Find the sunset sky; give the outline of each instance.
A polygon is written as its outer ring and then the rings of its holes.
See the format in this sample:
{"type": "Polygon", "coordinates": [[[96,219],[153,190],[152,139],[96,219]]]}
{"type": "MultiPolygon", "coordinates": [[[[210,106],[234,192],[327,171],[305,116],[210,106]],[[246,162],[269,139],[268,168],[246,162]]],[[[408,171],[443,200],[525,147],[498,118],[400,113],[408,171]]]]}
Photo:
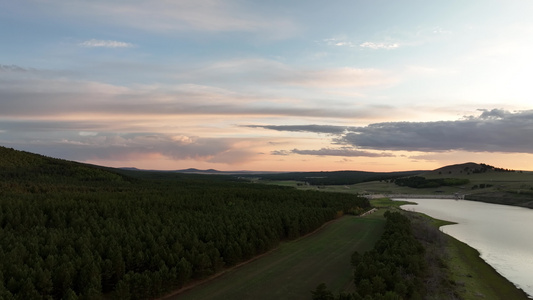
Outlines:
{"type": "Polygon", "coordinates": [[[307,171],[351,170],[386,171],[434,169],[445,165],[472,161],[513,169],[533,171],[533,1],[518,0],[424,1],[347,1],[139,0],[0,0],[0,145],[60,158],[108,166],[153,169],[213,168],[220,170],[307,171]]]}

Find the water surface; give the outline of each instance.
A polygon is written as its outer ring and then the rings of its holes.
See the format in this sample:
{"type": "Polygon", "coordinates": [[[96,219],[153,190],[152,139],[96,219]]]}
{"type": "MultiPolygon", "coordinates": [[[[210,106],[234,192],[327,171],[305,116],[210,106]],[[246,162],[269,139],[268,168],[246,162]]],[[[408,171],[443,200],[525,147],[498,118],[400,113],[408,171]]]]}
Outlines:
{"type": "Polygon", "coordinates": [[[531,296],[533,292],[533,209],[471,201],[446,199],[401,199],[418,203],[418,205],[403,205],[402,209],[422,212],[435,218],[455,222],[459,224],[440,227],[442,231],[466,243],[480,252],[482,258],[500,273],[531,296]]]}

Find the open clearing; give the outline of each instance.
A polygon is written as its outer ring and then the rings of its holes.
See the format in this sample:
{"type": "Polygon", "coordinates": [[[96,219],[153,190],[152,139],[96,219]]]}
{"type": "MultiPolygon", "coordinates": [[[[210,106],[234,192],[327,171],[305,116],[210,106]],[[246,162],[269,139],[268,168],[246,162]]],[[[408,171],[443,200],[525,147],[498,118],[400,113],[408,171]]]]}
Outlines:
{"type": "Polygon", "coordinates": [[[181,294],[166,298],[175,300],[190,299],[310,299],[312,290],[321,283],[326,283],[329,289],[336,293],[340,291],[353,291],[352,270],[350,263],[351,256],[354,251],[363,252],[372,249],[374,244],[381,236],[385,222],[383,215],[383,209],[373,214],[363,217],[345,216],[329,224],[312,235],[293,241],[281,244],[278,249],[263,257],[235,269],[229,270],[225,274],[181,294]]]}

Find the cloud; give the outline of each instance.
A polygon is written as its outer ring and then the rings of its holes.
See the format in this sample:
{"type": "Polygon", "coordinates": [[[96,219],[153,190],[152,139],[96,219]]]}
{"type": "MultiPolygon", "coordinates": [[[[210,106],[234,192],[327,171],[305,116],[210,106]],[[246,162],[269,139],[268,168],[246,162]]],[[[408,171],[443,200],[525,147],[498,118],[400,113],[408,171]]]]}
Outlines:
{"type": "MultiPolygon", "coordinates": [[[[16,71],[1,71],[0,79],[0,115],[8,118],[23,117],[55,118],[66,115],[98,115],[97,120],[117,115],[123,116],[154,115],[165,116],[195,114],[211,115],[218,114],[240,116],[244,115],[334,117],[346,118],[356,116],[361,117],[371,112],[361,110],[355,111],[332,102],[326,109],[321,101],[309,101],[277,95],[258,91],[241,91],[198,84],[163,84],[123,86],[91,81],[73,79],[45,71],[31,72],[31,76],[25,76],[30,72],[16,71]]],[[[3,69],[19,69],[13,67],[3,69]]]]}
{"type": "Polygon", "coordinates": [[[361,43],[359,46],[363,48],[368,48],[376,50],[382,49],[389,50],[399,48],[399,44],[397,43],[381,43],[367,42],[363,42],[365,43],[361,43]]]}
{"type": "Polygon", "coordinates": [[[329,46],[346,47],[354,47],[357,45],[352,42],[344,39],[334,38],[326,38],[328,39],[323,39],[322,42],[329,46]]]}
{"type": "Polygon", "coordinates": [[[392,50],[407,47],[414,47],[438,41],[444,40],[452,35],[452,31],[437,27],[419,27],[406,30],[401,30],[394,28],[380,32],[372,38],[375,41],[363,40],[355,38],[343,37],[337,37],[324,39],[320,42],[329,46],[366,49],[379,50],[392,50]]]}
{"type": "Polygon", "coordinates": [[[391,155],[386,153],[378,153],[362,151],[361,149],[374,150],[401,151],[436,152],[451,151],[518,153],[533,153],[533,110],[528,110],[511,112],[501,109],[480,109],[480,114],[476,116],[467,116],[455,121],[407,122],[396,122],[376,123],[360,127],[354,127],[323,125],[248,125],[243,127],[261,128],[279,131],[322,133],[335,135],[331,142],[338,145],[347,145],[351,147],[338,149],[324,148],[317,150],[274,150],[271,155],[288,155],[292,154],[309,155],[340,156],[378,156],[385,157],[391,155]]]}
{"type": "Polygon", "coordinates": [[[287,156],[291,154],[291,151],[283,150],[275,150],[270,152],[271,155],[282,156],[287,156]]]}
{"type": "Polygon", "coordinates": [[[371,124],[365,127],[356,127],[335,141],[354,146],[365,149],[419,151],[430,152],[460,150],[474,152],[490,152],[531,153],[533,148],[533,110],[511,112],[498,109],[483,110],[479,116],[469,116],[457,121],[419,122],[395,122],[371,124]]]}
{"type": "Polygon", "coordinates": [[[345,39],[341,38],[342,39],[336,38],[330,38],[326,39],[323,39],[322,42],[329,46],[344,47],[354,48],[357,47],[364,48],[368,48],[376,50],[382,49],[389,50],[399,48],[400,44],[396,42],[379,42],[381,43],[365,41],[365,42],[359,43],[345,39]]]}
{"type": "MultiPolygon", "coordinates": [[[[479,117],[479,119],[502,119],[508,116],[512,117],[510,112],[500,109],[493,109],[491,110],[482,109],[478,110],[483,112],[482,113],[479,117]]],[[[471,116],[469,119],[474,119],[476,118],[471,116]]]]}
{"type": "Polygon", "coordinates": [[[297,25],[290,20],[282,17],[278,14],[265,15],[250,3],[231,0],[207,0],[151,1],[147,0],[113,1],[96,0],[92,1],[78,1],[66,3],[61,0],[48,0],[41,8],[42,13],[46,12],[56,17],[62,15],[68,18],[75,15],[78,21],[97,22],[128,27],[152,32],[165,33],[199,31],[216,33],[223,32],[236,32],[263,33],[262,38],[286,38],[299,30],[297,25]]]}
{"type": "Polygon", "coordinates": [[[397,82],[397,79],[386,72],[378,69],[363,69],[347,67],[339,68],[312,70],[293,70],[287,73],[281,74],[280,78],[282,81],[292,85],[317,88],[340,88],[357,87],[380,86],[388,86],[397,82]]]}
{"type": "Polygon", "coordinates": [[[0,64],[0,72],[26,72],[34,70],[32,69],[28,69],[15,65],[6,65],[0,64]]]}
{"type": "Polygon", "coordinates": [[[107,122],[100,120],[40,120],[17,118],[9,118],[5,117],[0,119],[0,128],[4,129],[7,132],[11,132],[17,135],[19,135],[25,132],[53,132],[65,130],[83,132],[87,133],[99,131],[103,131],[113,128],[113,121],[107,122]]]}
{"type": "Polygon", "coordinates": [[[90,39],[92,40],[87,40],[78,44],[79,46],[83,47],[87,47],[94,48],[92,47],[111,48],[127,48],[134,47],[134,44],[123,42],[111,40],[104,40],[90,39]]]}
{"type": "Polygon", "coordinates": [[[394,157],[394,155],[387,153],[377,153],[349,148],[334,149],[328,148],[322,148],[318,150],[306,150],[292,149],[291,153],[302,155],[330,156],[354,157],[394,157]]]}
{"type": "Polygon", "coordinates": [[[228,138],[203,138],[195,136],[176,136],[158,133],[111,133],[72,134],[62,133],[66,137],[59,139],[53,136],[41,135],[40,139],[36,139],[21,141],[11,141],[3,144],[30,151],[61,158],[80,161],[101,160],[126,161],[157,157],[174,160],[192,160],[217,163],[236,164],[248,161],[253,157],[254,153],[239,148],[235,145],[239,140],[228,138]]]}
{"type": "Polygon", "coordinates": [[[262,84],[270,86],[277,85],[285,87],[301,87],[317,89],[340,88],[357,88],[381,86],[389,86],[399,81],[393,74],[383,70],[370,68],[335,67],[337,68],[307,68],[290,66],[278,61],[263,59],[237,59],[218,62],[187,74],[187,76],[203,80],[215,79],[219,84],[221,81],[231,83],[238,82],[240,83],[250,81],[256,84],[262,84]]]}
{"type": "Polygon", "coordinates": [[[261,128],[279,131],[304,132],[318,133],[335,134],[342,134],[349,128],[344,126],[326,125],[244,125],[240,127],[261,128]]]}

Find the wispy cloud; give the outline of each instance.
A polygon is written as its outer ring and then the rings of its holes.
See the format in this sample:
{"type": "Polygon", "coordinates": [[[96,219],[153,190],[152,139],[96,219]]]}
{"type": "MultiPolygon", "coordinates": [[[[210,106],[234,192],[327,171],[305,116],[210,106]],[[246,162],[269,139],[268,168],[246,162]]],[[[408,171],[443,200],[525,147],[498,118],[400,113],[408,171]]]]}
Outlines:
{"type": "Polygon", "coordinates": [[[354,157],[394,157],[394,155],[390,153],[378,153],[348,148],[335,149],[329,148],[322,148],[318,150],[305,150],[293,149],[291,152],[295,154],[304,155],[328,156],[333,156],[354,157]]]}
{"type": "Polygon", "coordinates": [[[20,149],[24,149],[57,157],[81,161],[100,160],[127,161],[158,157],[173,160],[191,160],[216,163],[231,164],[237,164],[248,161],[256,154],[236,146],[238,139],[226,138],[203,138],[195,136],[177,136],[166,134],[141,132],[135,133],[109,133],[65,135],[60,139],[47,136],[30,141],[2,143],[20,149]]]}
{"type": "Polygon", "coordinates": [[[343,68],[339,68],[318,70],[297,70],[291,74],[286,74],[285,82],[296,85],[301,86],[324,88],[341,87],[356,87],[379,86],[388,86],[398,81],[396,78],[384,71],[376,69],[363,69],[347,67],[343,68]]]}
{"type": "Polygon", "coordinates": [[[124,42],[112,40],[105,40],[91,39],[82,42],[78,44],[79,46],[83,47],[87,47],[94,48],[92,47],[111,48],[127,48],[134,47],[135,45],[131,43],[124,42]]]}
{"type": "Polygon", "coordinates": [[[343,38],[326,38],[328,39],[323,39],[322,42],[329,46],[344,47],[355,47],[358,45],[357,44],[353,42],[343,38]]]}
{"type": "Polygon", "coordinates": [[[41,7],[55,15],[62,14],[68,16],[76,15],[80,20],[97,20],[103,23],[129,27],[152,32],[182,32],[186,31],[223,32],[261,32],[265,34],[261,38],[283,38],[291,35],[298,30],[298,26],[293,22],[278,15],[268,15],[255,11],[252,5],[231,0],[196,0],[162,1],[139,0],[133,1],[105,1],[101,0],[89,1],[76,1],[67,5],[61,0],[47,0],[47,6],[41,7]]]}
{"type": "Polygon", "coordinates": [[[328,38],[321,40],[321,43],[334,47],[340,47],[366,49],[377,50],[392,50],[407,47],[419,46],[425,44],[441,40],[449,37],[453,35],[452,31],[438,27],[425,27],[408,30],[400,30],[394,29],[386,30],[369,39],[362,39],[346,37],[338,37],[328,38]]]}
{"type": "Polygon", "coordinates": [[[211,65],[195,72],[182,72],[167,83],[139,84],[122,85],[72,78],[59,71],[35,70],[28,76],[27,68],[3,65],[0,71],[0,115],[11,117],[23,116],[56,117],[63,115],[90,114],[97,114],[101,117],[110,116],[116,113],[122,115],[157,115],[164,116],[194,114],[208,115],[219,114],[227,115],[298,116],[343,118],[366,118],[382,114],[391,114],[390,109],[381,107],[377,109],[371,105],[354,105],[343,102],[345,98],[353,99],[351,91],[383,85],[391,85],[395,80],[393,76],[379,70],[346,68],[317,70],[304,70],[267,60],[242,60],[211,65]],[[345,91],[351,96],[331,96],[334,91],[339,93],[345,91]],[[215,85],[220,79],[229,80],[228,84],[215,85]],[[306,95],[293,96],[297,90],[302,90],[306,95]],[[328,106],[324,108],[324,97],[327,97],[328,106]],[[233,86],[232,82],[239,82],[240,86],[233,86]],[[181,82],[200,82],[195,84],[181,82]]]}
{"type": "Polygon", "coordinates": [[[359,45],[359,46],[363,48],[368,48],[376,50],[382,49],[387,50],[395,49],[400,47],[401,46],[397,43],[382,43],[368,42],[364,42],[359,45]]]}
{"type": "Polygon", "coordinates": [[[232,81],[239,80],[271,85],[276,84],[284,86],[295,86],[300,87],[325,89],[330,88],[357,88],[373,86],[389,86],[398,82],[399,79],[389,72],[375,68],[336,67],[328,68],[297,67],[288,65],[278,61],[263,59],[234,59],[236,60],[223,61],[215,63],[193,73],[193,75],[199,78],[212,78],[216,76],[216,80],[221,80],[232,81]]]}
{"type": "Polygon", "coordinates": [[[344,126],[326,125],[244,125],[241,127],[261,128],[279,131],[303,132],[319,133],[334,134],[342,134],[349,128],[344,126]]]}
{"type": "Polygon", "coordinates": [[[400,43],[396,42],[374,42],[368,41],[362,42],[358,42],[344,38],[329,38],[327,39],[323,39],[322,42],[329,46],[341,47],[358,48],[368,48],[376,50],[383,49],[388,50],[395,49],[400,47],[400,43]]]}
{"type": "Polygon", "coordinates": [[[0,72],[24,72],[33,71],[33,69],[28,69],[21,67],[17,65],[6,65],[0,64],[0,72]]]}
{"type": "Polygon", "coordinates": [[[254,94],[235,92],[230,90],[200,85],[181,84],[171,85],[137,86],[127,87],[88,81],[72,80],[61,78],[20,78],[6,75],[0,82],[0,116],[12,118],[17,117],[31,118],[37,116],[41,118],[55,118],[65,115],[97,115],[101,118],[119,116],[146,116],[211,115],[241,116],[245,115],[280,116],[351,117],[358,113],[342,107],[333,106],[324,109],[319,102],[314,104],[285,98],[267,97],[260,94],[254,94]],[[295,102],[290,108],[286,104],[288,100],[295,102]]]}

